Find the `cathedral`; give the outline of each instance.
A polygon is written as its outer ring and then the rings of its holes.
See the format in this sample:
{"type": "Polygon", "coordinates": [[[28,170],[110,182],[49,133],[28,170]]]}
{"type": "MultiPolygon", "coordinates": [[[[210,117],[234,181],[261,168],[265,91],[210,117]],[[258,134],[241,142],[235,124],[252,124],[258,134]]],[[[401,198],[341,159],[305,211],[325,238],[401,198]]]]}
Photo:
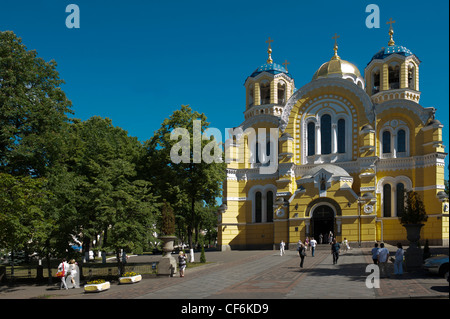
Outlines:
{"type": "Polygon", "coordinates": [[[372,246],[377,241],[395,244],[399,242],[407,243],[406,232],[399,219],[405,207],[404,193],[410,190],[416,191],[422,198],[428,217],[421,231],[421,240],[428,239],[430,245],[449,245],[449,227],[448,198],[444,191],[444,162],[446,155],[442,139],[443,126],[435,117],[435,108],[420,106],[419,69],[421,60],[407,48],[394,42],[391,20],[388,43],[371,57],[362,75],[356,66],[338,56],[337,34],[335,38],[334,55],[317,69],[310,82],[299,88],[295,88],[294,79],[287,69],[287,63],[279,64],[272,60],[271,38],[268,42],[268,60],[245,79],[246,105],[243,122],[232,130],[233,137],[226,147],[227,165],[227,177],[224,183],[223,203],[218,213],[218,245],[222,250],[239,249],[277,249],[281,240],[294,250],[298,241],[313,237],[317,239],[330,233],[340,242],[345,238],[354,246],[372,246]]]}

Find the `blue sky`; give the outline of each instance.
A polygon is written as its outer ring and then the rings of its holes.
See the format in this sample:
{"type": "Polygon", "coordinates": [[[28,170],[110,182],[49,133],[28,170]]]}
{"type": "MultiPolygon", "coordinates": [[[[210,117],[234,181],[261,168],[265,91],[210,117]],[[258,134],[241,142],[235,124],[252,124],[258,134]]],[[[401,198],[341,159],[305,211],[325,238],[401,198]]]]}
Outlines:
{"type": "MultiPolygon", "coordinates": [[[[420,74],[421,106],[437,108],[436,116],[445,125],[443,133],[447,152],[449,145],[449,1],[388,1],[384,0],[318,1],[235,1],[178,1],[130,0],[126,1],[84,0],[0,0],[0,30],[11,30],[21,37],[28,49],[35,49],[41,58],[57,60],[60,75],[67,83],[62,87],[72,102],[76,117],[84,120],[94,115],[111,118],[114,125],[121,127],[142,141],[149,139],[164,120],[183,104],[188,104],[195,110],[205,113],[212,126],[225,133],[225,129],[242,123],[245,106],[244,80],[267,59],[267,37],[274,39],[272,57],[276,63],[290,62],[288,68],[298,88],[308,83],[317,69],[333,55],[334,33],[339,35],[339,57],[355,64],[362,73],[373,55],[388,43],[389,38],[387,20],[394,18],[395,43],[408,47],[421,61],[420,74]],[[66,28],[66,6],[73,3],[80,7],[80,29],[66,28]],[[377,4],[380,10],[380,28],[367,29],[365,21],[368,14],[365,10],[368,4],[377,4]]],[[[448,157],[445,174],[448,179],[448,157]]]]}

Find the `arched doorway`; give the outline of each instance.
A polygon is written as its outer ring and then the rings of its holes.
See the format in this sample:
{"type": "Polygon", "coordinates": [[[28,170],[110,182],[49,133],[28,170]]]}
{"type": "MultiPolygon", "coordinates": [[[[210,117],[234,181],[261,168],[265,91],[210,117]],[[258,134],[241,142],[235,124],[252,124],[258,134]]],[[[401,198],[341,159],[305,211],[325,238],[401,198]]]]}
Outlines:
{"type": "Polygon", "coordinates": [[[313,211],[311,220],[312,222],[312,235],[319,243],[320,233],[323,237],[323,243],[327,243],[328,234],[332,231],[335,237],[334,225],[335,221],[334,211],[332,207],[327,205],[319,205],[313,211]]]}

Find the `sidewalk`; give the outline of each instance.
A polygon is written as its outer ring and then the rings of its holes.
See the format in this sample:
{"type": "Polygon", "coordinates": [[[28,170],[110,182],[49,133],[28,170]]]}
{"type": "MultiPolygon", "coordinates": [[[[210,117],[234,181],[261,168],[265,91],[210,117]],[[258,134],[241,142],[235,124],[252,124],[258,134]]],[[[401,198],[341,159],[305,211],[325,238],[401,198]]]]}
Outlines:
{"type": "MultiPolygon", "coordinates": [[[[300,269],[297,251],[286,251],[286,256],[280,256],[278,251],[238,251],[220,252],[216,251],[206,252],[207,261],[211,263],[191,269],[187,268],[185,277],[181,278],[177,276],[172,278],[161,277],[145,278],[139,283],[131,285],[118,285],[116,281],[111,283],[111,289],[100,293],[84,293],[83,289],[59,290],[58,283],[53,286],[21,285],[13,287],[0,286],[0,299],[162,299],[309,299],[342,299],[355,298],[359,299],[426,298],[449,298],[449,286],[446,280],[422,270],[406,273],[400,277],[381,278],[379,289],[365,287],[365,281],[369,273],[365,271],[368,264],[372,264],[370,248],[355,248],[341,254],[337,265],[333,265],[331,254],[325,246],[316,251],[316,256],[312,258],[310,251],[305,259],[304,268],[300,269]]],[[[136,256],[136,260],[144,260],[145,256],[136,256]]],[[[391,247],[391,252],[396,251],[391,247]]],[[[195,260],[199,259],[198,253],[195,260]]]]}

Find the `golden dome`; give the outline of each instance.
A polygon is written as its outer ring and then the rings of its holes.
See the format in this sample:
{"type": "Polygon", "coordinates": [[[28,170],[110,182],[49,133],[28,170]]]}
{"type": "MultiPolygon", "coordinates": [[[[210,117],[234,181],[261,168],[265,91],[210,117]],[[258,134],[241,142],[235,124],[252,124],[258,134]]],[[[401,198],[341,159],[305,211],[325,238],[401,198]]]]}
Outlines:
{"type": "Polygon", "coordinates": [[[357,78],[361,78],[361,74],[357,67],[353,64],[345,60],[340,59],[336,54],[330,61],[323,64],[321,66],[315,73],[312,79],[313,80],[320,78],[335,77],[342,77],[346,75],[349,75],[357,78]]]}
{"type": "Polygon", "coordinates": [[[360,71],[358,69],[355,65],[347,61],[340,58],[337,53],[338,47],[336,39],[340,37],[336,35],[332,38],[335,39],[334,51],[334,55],[329,62],[322,64],[320,68],[316,71],[312,79],[313,80],[320,78],[337,77],[339,78],[352,79],[355,84],[358,84],[358,82],[363,82],[360,71]]]}

